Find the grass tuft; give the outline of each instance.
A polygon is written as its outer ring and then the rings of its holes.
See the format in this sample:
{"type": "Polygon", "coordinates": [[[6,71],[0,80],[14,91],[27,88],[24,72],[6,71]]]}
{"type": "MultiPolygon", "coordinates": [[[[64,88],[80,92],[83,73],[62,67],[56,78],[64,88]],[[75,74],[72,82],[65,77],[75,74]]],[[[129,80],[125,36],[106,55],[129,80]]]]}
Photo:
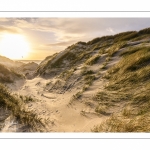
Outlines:
{"type": "Polygon", "coordinates": [[[148,115],[143,115],[143,116],[132,118],[132,119],[120,117],[115,116],[111,116],[110,118],[103,122],[99,125],[94,127],[92,130],[92,132],[150,132],[150,125],[149,127],[150,121],[150,116],[148,115]]]}
{"type": "Polygon", "coordinates": [[[91,65],[96,64],[100,57],[100,55],[98,54],[96,55],[95,55],[90,58],[86,60],[85,64],[87,65],[91,65]]]}
{"type": "Polygon", "coordinates": [[[44,124],[44,120],[43,120],[36,115],[32,110],[27,110],[26,107],[25,103],[34,100],[30,97],[25,97],[25,98],[21,96],[20,98],[12,95],[11,94],[6,87],[1,84],[0,85],[0,103],[1,107],[5,108],[11,111],[11,113],[18,122],[27,126],[33,131],[39,131],[38,129],[39,127],[44,130],[45,125],[44,124]]]}

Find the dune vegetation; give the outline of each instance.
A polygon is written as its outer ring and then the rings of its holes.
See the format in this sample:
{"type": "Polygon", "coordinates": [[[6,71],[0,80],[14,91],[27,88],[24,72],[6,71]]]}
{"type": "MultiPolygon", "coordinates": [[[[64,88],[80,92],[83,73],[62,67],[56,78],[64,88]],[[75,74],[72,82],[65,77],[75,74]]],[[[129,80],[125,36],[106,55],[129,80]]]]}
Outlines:
{"type": "Polygon", "coordinates": [[[1,108],[8,110],[10,115],[13,116],[14,121],[21,125],[26,127],[28,132],[30,131],[31,132],[44,131],[45,129],[45,124],[44,126],[45,120],[41,120],[43,119],[39,117],[31,110],[28,110],[26,107],[26,103],[33,102],[34,100],[33,98],[29,97],[26,96],[26,97],[19,95],[21,96],[16,95],[12,95],[6,86],[3,86],[1,83],[0,86],[0,104],[1,108]]]}
{"type": "MultiPolygon", "coordinates": [[[[127,107],[131,109],[124,108],[121,113],[111,117],[99,126],[97,126],[91,131],[98,132],[142,132],[149,131],[150,129],[149,122],[150,124],[149,106],[150,108],[150,93],[149,95],[150,87],[150,83],[149,85],[150,77],[150,47],[148,46],[140,45],[142,46],[133,47],[129,47],[127,50],[120,54],[121,58],[121,60],[114,66],[108,70],[106,75],[103,77],[109,80],[109,84],[105,87],[105,91],[102,93],[98,93],[95,98],[94,100],[98,100],[99,101],[103,103],[107,101],[107,104],[102,104],[106,107],[109,104],[111,104],[113,99],[114,99],[114,103],[118,102],[122,102],[126,103],[127,107]],[[113,93],[114,91],[114,94],[108,95],[108,93],[113,93]]],[[[101,108],[99,111],[99,107],[103,105],[100,103],[98,108],[95,110],[101,112],[101,108]]]]}

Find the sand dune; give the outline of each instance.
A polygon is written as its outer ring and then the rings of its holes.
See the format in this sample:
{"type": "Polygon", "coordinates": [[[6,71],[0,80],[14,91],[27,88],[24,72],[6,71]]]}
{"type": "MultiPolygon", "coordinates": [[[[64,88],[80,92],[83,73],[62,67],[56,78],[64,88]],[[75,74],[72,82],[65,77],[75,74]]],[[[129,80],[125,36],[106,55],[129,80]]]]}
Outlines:
{"type": "MultiPolygon", "coordinates": [[[[31,80],[25,80],[24,84],[20,82],[16,82],[15,86],[13,85],[12,91],[17,94],[26,96],[27,95],[37,99],[37,102],[30,103],[28,106],[28,110],[29,109],[35,110],[36,114],[41,117],[44,118],[48,117],[49,118],[51,122],[49,126],[48,131],[53,132],[91,132],[91,130],[94,126],[99,124],[103,121],[107,119],[109,117],[106,115],[100,115],[95,112],[95,107],[91,107],[85,104],[85,100],[89,101],[93,104],[95,103],[91,101],[93,95],[95,95],[99,90],[103,90],[105,85],[107,82],[103,80],[101,80],[101,76],[103,76],[108,68],[107,69],[102,71],[99,80],[94,81],[87,91],[84,92],[81,100],[77,100],[70,104],[71,99],[73,95],[79,91],[76,87],[70,91],[66,91],[65,93],[61,94],[56,93],[45,90],[46,83],[50,82],[57,79],[49,79],[47,80],[43,78],[39,77],[37,77],[31,80]],[[13,88],[16,87],[18,88],[13,88]]],[[[97,64],[90,67],[91,70],[95,70],[97,68],[101,68],[97,64]]],[[[108,64],[106,65],[111,66],[109,65],[115,63],[119,60],[115,58],[108,64]]],[[[77,72],[81,72],[81,66],[77,71],[77,72]]],[[[4,130],[8,129],[8,125],[3,131],[4,130]]],[[[12,132],[16,129],[11,129],[12,132]]],[[[72,82],[74,81],[69,81],[72,82]]]]}
{"type": "MultiPolygon", "coordinates": [[[[44,132],[90,132],[94,130],[96,132],[103,131],[101,132],[110,131],[135,131],[133,130],[140,131],[137,125],[143,121],[136,123],[137,128],[130,128],[134,125],[125,126],[137,119],[136,117],[142,117],[145,115],[149,114],[148,92],[149,90],[149,57],[150,59],[149,50],[150,44],[146,33],[146,38],[144,41],[140,33],[138,39],[131,37],[133,36],[131,32],[126,32],[116,35],[93,39],[93,40],[86,43],[80,42],[72,45],[60,53],[45,58],[40,64],[30,63],[22,66],[19,71],[24,78],[14,78],[13,82],[9,83],[5,83],[8,87],[12,95],[16,95],[19,97],[29,97],[34,101],[29,101],[25,103],[25,109],[34,112],[34,115],[41,120],[48,120],[45,125],[44,132]],[[103,124],[106,120],[106,126],[97,127],[102,123],[103,124]],[[118,117],[115,122],[112,121],[114,116],[118,117]],[[122,119],[126,121],[126,124],[122,123],[122,119]],[[121,117],[121,123],[118,121],[121,117]]],[[[32,132],[12,116],[11,112],[7,110],[8,112],[0,114],[0,124],[1,132],[32,132]]],[[[4,65],[5,70],[9,73],[13,73],[4,65]]],[[[5,112],[2,108],[0,108],[0,111],[5,112]]],[[[148,128],[143,130],[149,130],[148,128]]]]}

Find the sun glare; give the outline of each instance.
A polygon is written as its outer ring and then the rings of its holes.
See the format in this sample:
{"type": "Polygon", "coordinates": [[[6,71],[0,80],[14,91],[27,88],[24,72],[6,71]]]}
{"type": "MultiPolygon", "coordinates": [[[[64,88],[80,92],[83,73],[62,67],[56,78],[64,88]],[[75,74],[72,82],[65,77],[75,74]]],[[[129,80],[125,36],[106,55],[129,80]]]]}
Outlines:
{"type": "Polygon", "coordinates": [[[29,44],[23,35],[17,34],[5,34],[1,40],[0,41],[0,55],[7,57],[11,59],[25,59],[25,56],[26,58],[30,50],[30,48],[29,44]]]}

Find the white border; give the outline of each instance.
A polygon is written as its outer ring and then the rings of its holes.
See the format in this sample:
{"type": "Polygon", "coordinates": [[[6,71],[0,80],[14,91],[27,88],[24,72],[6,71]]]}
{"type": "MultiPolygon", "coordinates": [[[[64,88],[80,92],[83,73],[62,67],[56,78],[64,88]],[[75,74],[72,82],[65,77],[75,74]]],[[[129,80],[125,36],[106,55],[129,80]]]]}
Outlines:
{"type": "Polygon", "coordinates": [[[65,133],[59,132],[53,133],[49,132],[47,133],[0,133],[0,139],[3,138],[11,138],[26,139],[30,138],[29,139],[33,138],[34,139],[72,139],[70,138],[75,139],[139,139],[143,138],[146,139],[150,139],[150,134],[148,133],[72,133],[74,132],[70,133],[64,132],[65,133]]]}
{"type": "Polygon", "coordinates": [[[44,18],[49,17],[53,18],[57,17],[70,18],[79,18],[77,17],[83,18],[81,17],[88,18],[116,18],[114,17],[121,18],[149,18],[150,16],[150,12],[21,12],[17,11],[19,12],[0,12],[0,16],[1,18],[14,17],[44,17],[44,18]]]}
{"type": "Polygon", "coordinates": [[[0,10],[3,11],[9,10],[12,11],[17,11],[15,10],[22,11],[43,11],[47,10],[52,11],[57,11],[59,10],[64,11],[68,10],[69,11],[100,11],[98,10],[105,11],[128,11],[132,11],[130,10],[139,11],[149,11],[149,0],[140,1],[140,0],[137,1],[133,0],[102,0],[104,1],[96,0],[54,0],[12,0],[1,0],[0,3],[0,10]]]}

